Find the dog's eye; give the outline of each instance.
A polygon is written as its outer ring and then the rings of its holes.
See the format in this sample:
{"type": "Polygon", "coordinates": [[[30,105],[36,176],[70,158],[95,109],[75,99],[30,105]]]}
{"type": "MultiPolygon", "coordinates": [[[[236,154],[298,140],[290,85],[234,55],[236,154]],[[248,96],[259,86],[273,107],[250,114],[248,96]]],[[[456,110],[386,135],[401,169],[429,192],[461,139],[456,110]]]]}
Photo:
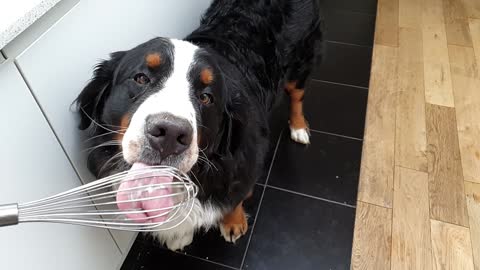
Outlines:
{"type": "Polygon", "coordinates": [[[202,104],[207,105],[212,103],[213,99],[212,95],[207,93],[203,93],[199,96],[199,100],[202,104]]]}
{"type": "Polygon", "coordinates": [[[142,73],[139,73],[134,76],[134,80],[139,84],[143,85],[149,83],[150,81],[150,80],[146,75],[142,73]]]}

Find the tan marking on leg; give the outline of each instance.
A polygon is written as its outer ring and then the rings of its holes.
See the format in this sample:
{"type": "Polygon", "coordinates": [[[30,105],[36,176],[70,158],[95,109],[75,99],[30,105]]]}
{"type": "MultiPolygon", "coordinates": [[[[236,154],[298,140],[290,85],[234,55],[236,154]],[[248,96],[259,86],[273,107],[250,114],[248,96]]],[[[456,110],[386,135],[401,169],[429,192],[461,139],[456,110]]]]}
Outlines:
{"type": "Polygon", "coordinates": [[[229,213],[225,214],[223,218],[220,229],[222,234],[227,242],[234,242],[242,236],[247,232],[248,228],[247,218],[243,208],[243,200],[229,213]]]}
{"type": "Polygon", "coordinates": [[[289,118],[290,122],[290,126],[295,129],[304,129],[302,128],[308,129],[308,124],[304,117],[303,110],[303,105],[304,89],[298,89],[296,86],[296,81],[287,83],[285,88],[290,97],[290,114],[289,118]]]}

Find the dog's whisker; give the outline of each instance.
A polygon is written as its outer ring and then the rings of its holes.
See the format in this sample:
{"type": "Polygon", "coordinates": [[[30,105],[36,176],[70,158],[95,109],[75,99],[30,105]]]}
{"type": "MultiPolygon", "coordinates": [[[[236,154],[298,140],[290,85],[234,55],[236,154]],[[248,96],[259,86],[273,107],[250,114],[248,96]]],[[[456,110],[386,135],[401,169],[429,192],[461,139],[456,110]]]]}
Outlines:
{"type": "Polygon", "coordinates": [[[201,148],[198,149],[203,152],[207,149],[208,149],[209,145],[208,142],[207,144],[203,149],[201,148]]]}
{"type": "Polygon", "coordinates": [[[200,164],[200,161],[203,165],[204,163],[207,168],[207,171],[212,169],[212,166],[204,159],[200,157],[199,158],[198,160],[200,164]]]}
{"type": "Polygon", "coordinates": [[[108,141],[95,146],[84,149],[83,151],[86,152],[86,151],[91,152],[96,149],[101,147],[114,146],[120,146],[122,145],[121,142],[114,140],[116,141],[108,141]]]}
{"type": "Polygon", "coordinates": [[[205,160],[206,158],[206,162],[207,162],[212,166],[214,167],[217,172],[218,170],[218,169],[213,162],[209,160],[205,152],[201,149],[199,149],[201,154],[203,154],[204,158],[205,160]]]}
{"type": "Polygon", "coordinates": [[[134,100],[145,93],[146,91],[146,89],[143,90],[132,98],[130,99],[134,100]]]}
{"type": "Polygon", "coordinates": [[[205,157],[205,161],[209,166],[210,168],[214,168],[217,172],[218,170],[218,169],[213,162],[212,162],[206,158],[205,157]]]}
{"type": "Polygon", "coordinates": [[[91,116],[87,114],[85,110],[84,111],[83,107],[80,107],[80,108],[87,118],[89,118],[93,124],[104,129],[108,131],[110,131],[114,133],[123,134],[119,132],[108,128],[101,124],[95,121],[91,116]]]}
{"type": "Polygon", "coordinates": [[[203,163],[207,165],[209,169],[213,169],[214,168],[217,172],[218,170],[212,162],[211,162],[207,159],[203,158],[202,161],[205,162],[203,163]]]}
{"type": "Polygon", "coordinates": [[[206,128],[205,129],[209,130],[211,129],[199,123],[196,124],[200,127],[206,128]]]}
{"type": "Polygon", "coordinates": [[[89,151],[94,150],[101,147],[114,146],[121,146],[121,144],[119,143],[104,143],[91,147],[85,149],[82,151],[89,151]]]}
{"type": "Polygon", "coordinates": [[[208,163],[208,162],[204,157],[199,155],[198,157],[198,161],[204,162],[202,163],[206,165],[209,167],[211,167],[210,163],[208,163]]]}
{"type": "Polygon", "coordinates": [[[198,185],[202,190],[203,193],[205,193],[205,192],[202,185],[197,177],[193,171],[190,171],[190,172],[196,180],[196,181],[198,185]]]}
{"type": "Polygon", "coordinates": [[[109,163],[118,158],[123,156],[123,151],[120,151],[120,152],[114,155],[105,162],[100,169],[98,174],[101,175],[101,174],[105,168],[106,168],[109,163]]]}
{"type": "Polygon", "coordinates": [[[105,123],[102,125],[110,127],[122,128],[123,130],[124,127],[116,125],[110,124],[105,124],[105,123]]]}
{"type": "Polygon", "coordinates": [[[112,167],[115,166],[119,167],[120,163],[124,160],[122,159],[118,159],[116,162],[111,165],[112,167]]]}
{"type": "MultiPolygon", "coordinates": [[[[111,132],[107,132],[94,136],[93,136],[85,140],[84,139],[84,143],[85,143],[94,139],[109,135],[115,133],[116,135],[116,132],[115,132],[109,131],[111,132]]],[[[127,131],[125,130],[119,130],[117,131],[123,134],[122,132],[127,131]]]]}

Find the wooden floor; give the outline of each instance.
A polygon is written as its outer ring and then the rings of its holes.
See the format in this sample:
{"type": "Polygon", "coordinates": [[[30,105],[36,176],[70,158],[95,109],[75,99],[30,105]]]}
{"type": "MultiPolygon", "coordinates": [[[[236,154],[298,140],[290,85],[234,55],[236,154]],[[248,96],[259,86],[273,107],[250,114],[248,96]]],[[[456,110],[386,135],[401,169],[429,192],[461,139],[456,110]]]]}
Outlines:
{"type": "Polygon", "coordinates": [[[352,269],[480,269],[480,0],[378,0],[378,6],[375,39],[366,124],[352,257],[352,269]]]}

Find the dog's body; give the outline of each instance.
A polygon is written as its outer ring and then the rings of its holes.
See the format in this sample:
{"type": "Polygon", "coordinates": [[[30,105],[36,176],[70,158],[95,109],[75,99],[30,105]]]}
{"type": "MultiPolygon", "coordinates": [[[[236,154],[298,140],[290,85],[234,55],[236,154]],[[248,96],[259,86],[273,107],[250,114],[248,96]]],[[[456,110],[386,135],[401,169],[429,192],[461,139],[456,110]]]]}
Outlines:
{"type": "Polygon", "coordinates": [[[297,142],[309,144],[308,124],[303,116],[302,105],[305,83],[313,65],[316,42],[321,38],[319,8],[315,0],[215,0],[203,17],[200,27],[182,41],[162,38],[153,39],[128,51],[113,53],[110,60],[102,62],[95,71],[94,77],[76,100],[82,116],[81,129],[94,126],[92,140],[95,147],[88,159],[89,169],[99,178],[128,168],[136,162],[152,165],[160,164],[174,166],[190,174],[200,187],[200,192],[191,215],[179,226],[172,230],[156,233],[156,237],[171,249],[181,249],[192,241],[195,230],[218,225],[226,241],[234,241],[246,232],[247,224],[242,202],[251,195],[254,184],[262,174],[266,152],[270,144],[267,116],[277,98],[286,90],[291,99],[290,123],[291,137],[297,142]]]}

